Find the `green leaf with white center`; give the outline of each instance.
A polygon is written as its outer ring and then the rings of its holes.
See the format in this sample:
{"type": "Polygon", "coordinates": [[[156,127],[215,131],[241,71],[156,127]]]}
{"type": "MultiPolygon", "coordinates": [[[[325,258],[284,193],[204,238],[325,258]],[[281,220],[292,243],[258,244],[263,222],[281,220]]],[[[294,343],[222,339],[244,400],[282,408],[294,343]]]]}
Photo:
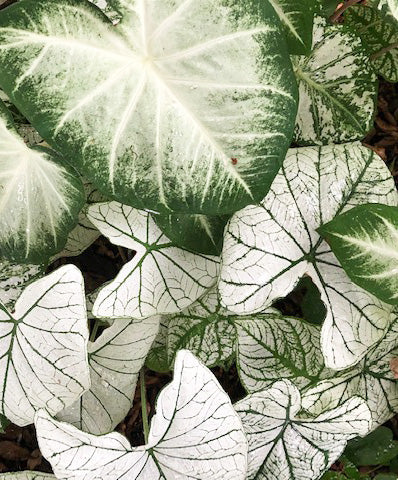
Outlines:
{"type": "Polygon", "coordinates": [[[165,235],[177,245],[192,251],[209,255],[220,255],[222,248],[223,236],[225,227],[230,217],[228,216],[214,216],[177,214],[163,215],[153,214],[153,218],[155,222],[165,235]]]}
{"type": "Polygon", "coordinates": [[[64,246],[68,233],[77,224],[77,216],[84,202],[82,185],[77,175],[68,168],[54,152],[46,148],[29,149],[16,131],[10,114],[4,105],[0,102],[0,256],[17,263],[45,263],[50,257],[64,246]]]}
{"type": "Polygon", "coordinates": [[[56,480],[56,477],[53,475],[40,472],[26,471],[22,472],[10,473],[0,474],[0,480],[52,480],[50,479],[56,480]]]}
{"type": "Polygon", "coordinates": [[[169,372],[172,368],[168,362],[167,349],[167,341],[168,321],[168,317],[164,316],[160,318],[158,334],[155,338],[150,350],[146,358],[145,362],[145,366],[150,369],[156,372],[164,373],[169,372]]]}
{"type": "Polygon", "coordinates": [[[282,23],[287,40],[289,52],[296,55],[306,55],[311,52],[314,11],[313,7],[314,3],[313,0],[269,0],[282,23]]]}
{"type": "Polygon", "coordinates": [[[22,292],[26,285],[38,277],[44,271],[42,266],[26,264],[16,264],[5,261],[0,261],[0,301],[8,310],[13,311],[15,302],[22,292]]]}
{"type": "Polygon", "coordinates": [[[361,38],[368,51],[370,57],[370,61],[376,72],[385,78],[388,82],[398,82],[398,25],[395,20],[385,15],[380,11],[365,5],[357,5],[348,9],[344,17],[345,24],[356,32],[361,38]]]}
{"type": "Polygon", "coordinates": [[[353,395],[358,395],[366,401],[372,415],[373,429],[384,423],[398,411],[398,383],[393,374],[390,363],[398,357],[398,320],[395,314],[395,318],[383,340],[367,354],[360,364],[350,370],[337,375],[335,374],[303,392],[303,408],[316,414],[326,409],[337,407],[353,395]]]}
{"type": "Polygon", "coordinates": [[[78,401],[57,415],[58,419],[74,425],[81,430],[96,435],[104,434],[112,431],[126,416],[131,407],[139,373],[145,362],[146,357],[159,328],[159,317],[150,317],[152,318],[137,321],[131,320],[116,319],[111,326],[107,328],[95,342],[89,342],[88,348],[91,382],[91,387],[78,401]]]}
{"type": "Polygon", "coordinates": [[[316,145],[336,143],[342,143],[363,138],[372,127],[377,95],[377,77],[370,64],[367,52],[363,46],[360,38],[342,25],[326,25],[325,19],[317,18],[314,28],[312,54],[308,57],[292,57],[299,88],[299,107],[296,122],[295,142],[305,145],[316,145]]]}
{"type": "Polygon", "coordinates": [[[22,426],[32,423],[35,411],[43,408],[53,415],[75,402],[90,385],[90,379],[87,358],[87,348],[88,334],[83,281],[82,273],[74,266],[68,265],[32,283],[25,289],[15,305],[15,313],[11,314],[5,308],[0,306],[0,376],[3,380],[0,389],[0,413],[16,424],[22,426]]]}
{"type": "Polygon", "coordinates": [[[249,443],[249,458],[248,479],[265,480],[275,479],[282,480],[315,480],[336,461],[343,451],[348,440],[359,435],[365,435],[371,427],[371,415],[366,403],[360,397],[353,397],[337,408],[326,411],[314,418],[299,417],[299,413],[302,407],[300,393],[288,380],[277,382],[269,389],[250,395],[236,404],[235,408],[240,415],[249,443]]]}
{"type": "Polygon", "coordinates": [[[380,204],[362,204],[336,217],[330,222],[321,226],[318,230],[328,243],[349,277],[352,281],[387,303],[398,305],[398,208],[380,204]]]}
{"type": "Polygon", "coordinates": [[[297,89],[278,19],[268,2],[257,0],[243,3],[220,0],[166,0],[122,2],[126,16],[116,29],[96,7],[79,0],[29,0],[7,7],[0,19],[0,86],[47,141],[73,160],[77,166],[100,190],[119,201],[136,207],[155,211],[215,214],[229,213],[263,198],[277,172],[291,140],[296,112],[297,89]]]}
{"type": "Polygon", "coordinates": [[[326,365],[337,370],[344,369],[357,363],[383,336],[391,320],[390,313],[392,308],[352,283],[327,245],[316,231],[318,227],[344,211],[365,202],[397,206],[398,196],[392,177],[384,162],[370,150],[355,142],[350,144],[291,149],[269,193],[260,205],[247,207],[234,215],[230,222],[225,236],[219,289],[223,305],[229,310],[244,315],[262,311],[279,298],[286,296],[304,274],[309,275],[319,290],[327,311],[321,334],[321,343],[326,365]]]}
{"type": "Polygon", "coordinates": [[[212,373],[187,351],[181,351],[177,356],[173,381],[160,394],[157,401],[157,413],[152,419],[148,442],[145,446],[132,448],[126,438],[116,432],[100,437],[81,432],[71,425],[56,421],[44,412],[39,412],[35,420],[40,449],[45,457],[49,460],[57,477],[62,479],[85,480],[116,480],[125,478],[140,480],[154,480],[178,478],[182,480],[206,480],[210,478],[230,480],[242,480],[246,479],[247,459],[247,441],[239,418],[232,405],[228,396],[222,389],[212,373]]]}
{"type": "Polygon", "coordinates": [[[320,329],[316,326],[311,325],[300,319],[285,317],[275,310],[269,309],[266,314],[254,316],[250,318],[236,318],[235,323],[237,334],[237,363],[240,379],[246,390],[251,393],[263,390],[280,378],[288,379],[301,389],[316,382],[325,375],[323,360],[320,354],[320,329]]]}
{"type": "Polygon", "coordinates": [[[88,210],[88,218],[112,243],[136,251],[134,258],[125,264],[115,279],[100,290],[93,307],[93,314],[100,318],[144,318],[158,314],[177,313],[190,305],[215,283],[218,271],[218,258],[190,252],[178,247],[166,237],[156,225],[151,214],[114,202],[91,205],[88,210]]]}

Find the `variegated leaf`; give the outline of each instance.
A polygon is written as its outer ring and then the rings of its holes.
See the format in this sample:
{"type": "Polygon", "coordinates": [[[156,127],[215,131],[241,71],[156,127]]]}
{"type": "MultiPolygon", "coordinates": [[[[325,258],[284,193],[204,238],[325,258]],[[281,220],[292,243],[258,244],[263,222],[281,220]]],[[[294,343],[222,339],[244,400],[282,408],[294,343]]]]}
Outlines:
{"type": "Polygon", "coordinates": [[[131,320],[116,319],[111,326],[107,328],[95,342],[89,342],[88,350],[91,381],[91,387],[78,401],[57,415],[58,419],[69,423],[86,432],[99,435],[111,432],[126,416],[131,407],[139,373],[145,362],[146,357],[159,328],[159,317],[150,317],[152,318],[137,321],[131,320]]]}
{"type": "Polygon", "coordinates": [[[136,251],[134,258],[124,266],[115,279],[101,289],[94,303],[93,314],[100,318],[144,318],[158,314],[176,313],[190,305],[215,283],[218,270],[218,258],[192,253],[176,246],[157,227],[150,214],[115,202],[91,205],[88,210],[89,220],[113,243],[136,251]]]}
{"type": "Polygon", "coordinates": [[[250,206],[235,214],[230,221],[224,244],[221,277],[219,288],[223,304],[229,310],[245,315],[262,311],[274,301],[287,295],[303,275],[309,275],[320,291],[322,300],[328,310],[322,329],[321,343],[326,365],[335,369],[344,369],[358,362],[383,336],[391,320],[391,307],[380,301],[352,283],[329,248],[316,231],[319,226],[329,221],[336,215],[364,202],[382,203],[393,206],[397,205],[398,195],[392,178],[384,162],[371,151],[357,143],[336,146],[312,147],[290,150],[282,168],[273,184],[270,192],[260,206],[250,206]]]}
{"type": "Polygon", "coordinates": [[[11,314],[0,304],[0,376],[3,380],[0,390],[0,413],[14,423],[22,426],[32,423],[35,411],[43,408],[54,414],[71,404],[90,386],[90,379],[87,358],[87,349],[88,333],[83,282],[83,278],[76,266],[68,265],[32,283],[25,289],[15,305],[15,313],[11,314]]]}
{"type": "Polygon", "coordinates": [[[398,20],[398,0],[387,0],[387,3],[390,11],[396,20],[398,20]]]}
{"type": "Polygon", "coordinates": [[[166,373],[170,371],[171,367],[168,360],[167,349],[168,318],[167,316],[161,316],[160,318],[158,334],[155,338],[151,348],[146,358],[145,363],[146,367],[156,372],[166,373]]]}
{"type": "Polygon", "coordinates": [[[326,411],[314,418],[300,417],[301,399],[298,389],[287,380],[276,383],[269,389],[251,395],[234,405],[240,416],[249,441],[249,458],[248,479],[267,480],[316,480],[342,453],[348,440],[359,435],[364,436],[371,428],[371,416],[365,401],[358,397],[353,397],[337,408],[326,411]]]}
{"type": "Polygon", "coordinates": [[[125,437],[117,433],[98,437],[80,431],[70,425],[53,420],[47,413],[41,411],[36,417],[36,425],[40,449],[51,464],[58,478],[78,480],[117,480],[121,479],[154,480],[177,478],[184,480],[242,480],[246,479],[247,459],[247,441],[239,418],[232,406],[228,396],[221,388],[212,373],[201,364],[188,351],[181,351],[176,360],[174,379],[160,394],[157,401],[157,413],[152,419],[148,444],[142,447],[132,448],[125,437]]]}
{"type": "Polygon", "coordinates": [[[10,473],[0,474],[0,480],[56,480],[56,477],[53,475],[40,472],[26,471],[22,472],[10,473]]]}
{"type": "Polygon", "coordinates": [[[342,25],[326,25],[326,20],[318,18],[314,28],[313,41],[313,49],[310,56],[293,57],[294,68],[299,87],[299,106],[296,124],[296,142],[305,145],[314,145],[340,143],[363,138],[372,127],[377,93],[377,78],[370,64],[367,53],[363,46],[360,38],[342,25]]]}
{"type": "Polygon", "coordinates": [[[46,263],[50,256],[60,250],[65,244],[67,235],[77,223],[77,216],[84,203],[83,188],[79,178],[60,158],[55,152],[43,147],[32,149],[28,147],[17,133],[10,114],[4,104],[0,102],[0,255],[16,263],[46,263]]]}
{"type": "Polygon", "coordinates": [[[268,189],[290,144],[296,112],[297,89],[277,17],[269,3],[261,0],[239,3],[220,0],[168,0],[111,2],[122,9],[124,17],[117,29],[96,7],[80,0],[36,0],[13,4],[3,12],[0,21],[0,85],[14,103],[49,143],[73,159],[76,165],[100,190],[119,201],[140,208],[158,211],[215,214],[232,212],[250,203],[261,200],[268,189]]]}

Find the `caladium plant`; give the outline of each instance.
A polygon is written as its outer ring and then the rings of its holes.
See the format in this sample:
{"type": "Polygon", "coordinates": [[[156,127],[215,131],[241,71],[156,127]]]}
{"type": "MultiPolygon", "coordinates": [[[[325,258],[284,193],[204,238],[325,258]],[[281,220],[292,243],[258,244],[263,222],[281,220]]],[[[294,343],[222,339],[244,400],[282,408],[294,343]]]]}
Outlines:
{"type": "Polygon", "coordinates": [[[331,0],[10,0],[0,11],[0,369],[3,380],[0,390],[0,423],[35,424],[39,446],[54,471],[1,473],[0,480],[82,479],[194,480],[317,480],[339,458],[349,440],[373,430],[398,412],[396,365],[398,356],[397,281],[398,193],[390,171],[375,150],[359,143],[372,128],[378,92],[378,74],[391,82],[398,81],[398,25],[396,0],[343,1],[331,0]],[[146,399],[147,368],[174,378],[159,394],[154,408],[152,395],[146,399]],[[138,415],[140,402],[144,445],[122,434],[138,415]],[[88,263],[95,258],[95,275],[88,263]]]}

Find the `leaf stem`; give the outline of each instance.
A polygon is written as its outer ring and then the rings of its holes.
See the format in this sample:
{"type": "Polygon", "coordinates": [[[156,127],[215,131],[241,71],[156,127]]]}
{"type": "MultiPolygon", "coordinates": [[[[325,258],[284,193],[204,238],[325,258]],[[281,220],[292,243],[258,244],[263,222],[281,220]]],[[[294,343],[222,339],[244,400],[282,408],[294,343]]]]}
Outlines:
{"type": "Polygon", "coordinates": [[[94,342],[95,341],[97,336],[98,330],[101,324],[100,320],[96,319],[92,330],[90,334],[90,339],[89,337],[90,342],[94,342]]]}
{"type": "Polygon", "coordinates": [[[336,10],[334,14],[330,17],[330,21],[333,23],[337,22],[338,20],[344,12],[345,11],[351,6],[356,4],[360,2],[362,0],[347,0],[341,7],[336,10]]]}
{"type": "Polygon", "coordinates": [[[143,430],[145,442],[145,444],[147,444],[149,435],[149,426],[147,410],[146,388],[145,381],[145,373],[144,369],[145,367],[144,366],[141,370],[140,375],[140,384],[141,402],[142,418],[143,426],[143,430]]]}
{"type": "Polygon", "coordinates": [[[392,50],[398,48],[398,42],[395,42],[385,47],[371,55],[369,59],[374,60],[378,58],[392,50]]]}

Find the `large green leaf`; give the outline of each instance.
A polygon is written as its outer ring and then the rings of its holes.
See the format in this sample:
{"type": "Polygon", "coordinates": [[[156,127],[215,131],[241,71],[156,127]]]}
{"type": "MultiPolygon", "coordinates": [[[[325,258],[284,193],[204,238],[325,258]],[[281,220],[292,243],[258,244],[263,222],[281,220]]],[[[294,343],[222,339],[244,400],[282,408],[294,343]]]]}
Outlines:
{"type": "Polygon", "coordinates": [[[77,224],[77,216],[84,203],[83,187],[79,178],[71,169],[64,164],[56,153],[47,148],[39,148],[31,149],[26,146],[23,140],[17,133],[10,114],[4,104],[0,102],[0,255],[16,263],[45,263],[50,257],[64,246],[69,232],[77,224]]]}
{"type": "Polygon", "coordinates": [[[328,410],[313,418],[308,418],[299,415],[301,408],[301,399],[299,391],[289,381],[285,380],[276,383],[268,389],[248,396],[234,406],[240,416],[249,441],[248,480],[316,480],[341,455],[348,440],[358,435],[367,434],[371,424],[370,412],[364,401],[358,397],[351,398],[337,408],[328,410]]]}
{"type": "Polygon", "coordinates": [[[398,304],[398,208],[380,204],[364,204],[356,207],[336,217],[328,223],[317,229],[330,245],[334,253],[352,281],[359,285],[387,303],[398,304]]]}
{"type": "Polygon", "coordinates": [[[393,439],[393,432],[388,427],[380,426],[364,438],[353,439],[349,442],[345,451],[345,455],[357,466],[375,465],[386,464],[398,455],[398,441],[393,439]]]}
{"type": "Polygon", "coordinates": [[[369,54],[371,63],[375,70],[388,81],[393,82],[398,82],[398,23],[378,10],[365,5],[358,5],[350,8],[345,15],[345,23],[359,35],[366,46],[369,54]]]}
{"type": "Polygon", "coordinates": [[[296,107],[296,86],[277,17],[267,1],[184,0],[122,1],[125,20],[116,29],[97,8],[83,0],[27,0],[8,7],[0,16],[0,85],[46,140],[70,157],[86,176],[105,193],[124,203],[157,211],[218,214],[231,212],[263,198],[276,174],[291,139],[296,107]]]}
{"type": "Polygon", "coordinates": [[[223,304],[228,310],[245,315],[262,311],[277,299],[286,296],[304,274],[310,276],[319,290],[327,311],[321,334],[322,349],[327,366],[336,369],[343,369],[355,364],[382,338],[391,320],[390,307],[351,282],[326,243],[316,231],[319,226],[331,220],[335,215],[364,202],[384,203],[395,206],[398,201],[398,196],[392,177],[384,162],[371,151],[357,143],[336,146],[312,147],[290,150],[281,171],[276,178],[269,193],[260,205],[247,207],[234,215],[229,224],[225,237],[219,288],[223,304]]]}
{"type": "Polygon", "coordinates": [[[311,145],[341,143],[363,138],[372,127],[377,93],[377,78],[370,64],[367,53],[363,46],[360,38],[342,25],[327,25],[324,19],[318,18],[314,28],[312,54],[308,57],[293,57],[294,68],[299,87],[299,108],[296,123],[296,142],[305,145],[311,145]]]}

